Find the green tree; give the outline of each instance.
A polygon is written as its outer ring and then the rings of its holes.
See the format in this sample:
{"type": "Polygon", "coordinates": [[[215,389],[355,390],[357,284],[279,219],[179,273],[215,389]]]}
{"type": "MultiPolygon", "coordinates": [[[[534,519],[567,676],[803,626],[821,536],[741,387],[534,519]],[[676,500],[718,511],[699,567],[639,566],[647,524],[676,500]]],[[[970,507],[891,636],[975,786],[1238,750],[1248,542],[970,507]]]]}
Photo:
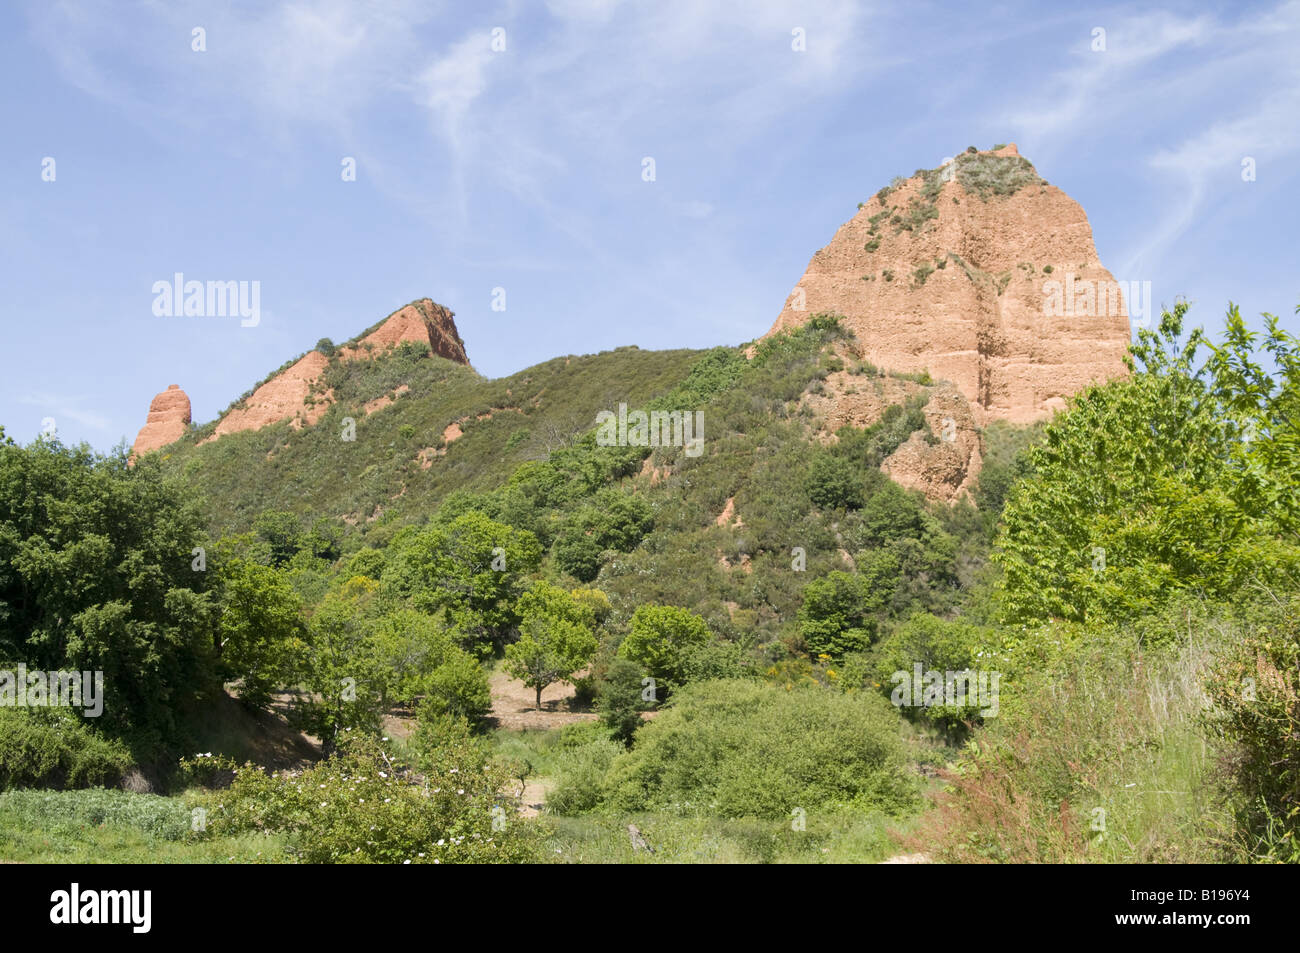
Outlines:
{"type": "Polygon", "coordinates": [[[644,674],[655,679],[668,691],[685,683],[687,660],[692,649],[703,645],[711,639],[712,635],[704,619],[683,608],[672,606],[642,605],[634,611],[630,624],[630,631],[619,647],[619,656],[640,665],[644,674]]]}
{"type": "Polygon", "coordinates": [[[285,511],[267,511],[262,513],[254,520],[253,528],[257,535],[269,545],[272,561],[276,566],[285,564],[304,547],[305,541],[300,518],[295,514],[285,511]]]}
{"type": "Polygon", "coordinates": [[[567,619],[542,613],[525,617],[519,640],[505,648],[506,671],[536,691],[536,707],[541,709],[541,692],[553,682],[567,680],[577,671],[590,662],[599,644],[590,629],[567,619]]]}
{"type": "Polygon", "coordinates": [[[812,656],[825,655],[836,659],[846,653],[864,649],[875,639],[877,623],[868,613],[870,595],[861,576],[836,570],[829,573],[826,577],[812,581],[805,588],[798,616],[800,633],[809,652],[812,656]]]}
{"type": "Polygon", "coordinates": [[[220,609],[217,651],[223,678],[241,680],[240,701],[254,707],[267,707],[273,690],[291,683],[298,663],[306,652],[306,634],[300,599],[281,570],[238,557],[221,560],[217,570],[220,587],[220,609]]]}
{"type": "Polygon", "coordinates": [[[355,577],[328,594],[312,616],[309,633],[310,651],[306,661],[303,682],[306,692],[292,712],[295,724],[321,739],[326,754],[333,754],[345,732],[354,730],[377,734],[393,676],[392,667],[379,655],[374,637],[381,603],[376,598],[379,584],[363,577],[355,577]]]}
{"type": "Polygon", "coordinates": [[[96,726],[111,733],[132,732],[134,746],[155,747],[175,738],[177,714],[205,692],[217,688],[213,649],[215,621],[212,573],[201,570],[196,550],[204,545],[201,517],[190,494],[164,475],[157,460],[148,457],[129,468],[124,448],[104,457],[84,446],[68,447],[41,439],[26,447],[0,445],[0,658],[23,661],[32,669],[103,672],[104,711],[96,726]]]}
{"type": "Polygon", "coordinates": [[[483,658],[504,644],[520,623],[516,602],[524,590],[526,576],[538,567],[543,551],[534,536],[475,512],[467,512],[444,527],[436,526],[393,543],[399,551],[384,577],[417,608],[431,613],[444,609],[450,622],[466,635],[469,648],[483,658]]]}
{"type": "Polygon", "coordinates": [[[815,456],[806,485],[806,492],[813,503],[820,507],[831,509],[857,509],[864,503],[864,485],[861,467],[849,460],[824,452],[815,456]]]}
{"type": "MultiPolygon", "coordinates": [[[[1056,617],[1080,622],[1097,613],[1110,618],[1128,618],[1151,611],[1180,591],[1188,590],[1222,599],[1253,578],[1266,580],[1296,570],[1296,547],[1277,536],[1277,514],[1262,501],[1284,499],[1285,467],[1271,473],[1263,464],[1271,450],[1241,451],[1241,411],[1261,394],[1242,394],[1250,370],[1240,374],[1242,355],[1226,356],[1218,374],[1194,362],[1205,335],[1198,329],[1181,341],[1185,302],[1163,315],[1157,331],[1142,329],[1131,351],[1132,377],[1085,390],[1046,429],[1044,441],[1029,452],[1033,475],[1015,487],[1004,511],[994,557],[1004,572],[998,589],[1007,621],[1032,622],[1056,617]],[[1240,470],[1254,467],[1259,479],[1254,489],[1241,490],[1240,470]]],[[[1229,349],[1250,344],[1239,332],[1230,332],[1229,349]]],[[[1274,423],[1259,439],[1278,439],[1274,423]]]]}
{"type": "Polygon", "coordinates": [[[600,720],[613,734],[617,739],[626,745],[630,745],[635,732],[642,722],[641,714],[647,707],[642,698],[642,668],[625,658],[615,658],[609,665],[596,689],[596,705],[600,720]]]}

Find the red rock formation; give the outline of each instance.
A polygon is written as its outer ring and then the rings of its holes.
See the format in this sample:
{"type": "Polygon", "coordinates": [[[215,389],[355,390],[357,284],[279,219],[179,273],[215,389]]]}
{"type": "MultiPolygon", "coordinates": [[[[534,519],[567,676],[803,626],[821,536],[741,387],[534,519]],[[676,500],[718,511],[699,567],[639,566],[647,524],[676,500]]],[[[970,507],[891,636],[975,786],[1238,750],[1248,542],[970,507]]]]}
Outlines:
{"type": "MultiPolygon", "coordinates": [[[[287,418],[294,429],[316,424],[333,402],[333,392],[318,390],[319,378],[328,364],[328,357],[314,350],[260,386],[238,407],[228,412],[220,421],[208,442],[230,433],[259,429],[287,418]]],[[[437,355],[467,366],[469,362],[450,310],[426,298],[411,303],[393,313],[354,345],[338,349],[340,359],[347,361],[373,358],[406,341],[426,343],[437,355]]],[[[367,413],[384,405],[373,401],[366,408],[367,413]]]]}
{"type": "Polygon", "coordinates": [[[375,351],[394,346],[405,341],[427,342],[434,354],[468,366],[469,362],[464,346],[454,322],[454,313],[425,297],[407,305],[392,314],[378,327],[360,340],[355,348],[344,348],[345,359],[351,359],[367,352],[367,346],[375,351]]]}
{"type": "Polygon", "coordinates": [[[328,359],[318,351],[313,350],[257,388],[244,402],[244,406],[229,411],[219,422],[213,435],[203,442],[214,440],[229,433],[258,429],[287,418],[300,427],[303,423],[314,424],[329,407],[328,395],[321,395],[314,404],[308,404],[308,400],[320,375],[328,363],[328,359]]]}
{"type": "Polygon", "coordinates": [[[187,394],[173,383],[164,391],[154,397],[151,403],[146,422],[139,432],[132,447],[131,457],[132,461],[140,455],[153,451],[178,439],[186,432],[191,421],[191,405],[187,394]]]}
{"type": "Polygon", "coordinates": [[[884,369],[905,372],[928,370],[934,379],[952,381],[971,404],[978,427],[994,418],[1025,423],[1047,417],[1084,386],[1127,374],[1123,359],[1131,335],[1123,295],[1114,296],[1115,308],[1107,310],[1107,291],[1117,288],[1110,274],[1098,261],[1091,230],[1082,208],[1064,193],[1042,181],[1012,145],[994,152],[964,154],[940,169],[919,173],[870,199],[813,258],[768,335],[802,323],[821,311],[843,314],[865,359],[884,369]],[[1051,313],[1049,288],[1070,283],[1082,290],[1089,281],[1099,293],[1089,313],[1086,300],[1066,314],[1051,313]]]}

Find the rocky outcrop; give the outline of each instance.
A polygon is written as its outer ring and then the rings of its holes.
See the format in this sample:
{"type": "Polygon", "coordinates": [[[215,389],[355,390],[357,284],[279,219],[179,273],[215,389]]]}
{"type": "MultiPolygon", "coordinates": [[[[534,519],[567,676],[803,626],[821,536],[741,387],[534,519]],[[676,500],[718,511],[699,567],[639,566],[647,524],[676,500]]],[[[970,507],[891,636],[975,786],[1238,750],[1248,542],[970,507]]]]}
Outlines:
{"type": "Polygon", "coordinates": [[[952,383],[942,382],[931,390],[928,401],[923,410],[930,433],[916,431],[881,464],[881,469],[904,488],[920,490],[931,500],[948,502],[972,493],[982,466],[981,438],[973,417],[970,404],[952,383]]]}
{"type": "Polygon", "coordinates": [[[258,429],[288,418],[292,425],[314,424],[327,410],[331,402],[329,393],[313,396],[315,386],[328,361],[325,355],[313,350],[261,385],[237,407],[229,411],[218,423],[213,435],[202,442],[209,442],[230,433],[258,429]]]}
{"type": "MultiPolygon", "coordinates": [[[[329,357],[319,351],[313,350],[257,387],[251,394],[223,416],[212,435],[202,442],[210,442],[231,433],[259,429],[286,419],[294,429],[316,424],[334,402],[333,392],[320,387],[321,376],[329,362],[329,357]]],[[[396,311],[353,344],[338,348],[338,357],[344,361],[372,359],[405,342],[427,343],[434,354],[467,366],[469,361],[450,310],[425,297],[396,311]]],[[[365,412],[370,413],[390,403],[392,398],[384,397],[365,405],[365,412]]]]}
{"type": "Polygon", "coordinates": [[[813,259],[767,335],[805,322],[823,311],[842,314],[865,359],[883,369],[912,373],[927,371],[934,379],[951,381],[971,405],[976,427],[998,418],[1023,424],[1049,416],[1085,385],[1127,374],[1123,359],[1130,337],[1127,304],[1110,274],[1098,261],[1091,230],[1081,206],[1042,180],[1012,145],[992,152],[965,153],[939,169],[921,171],[876,193],[813,259]]]}
{"type": "Polygon", "coordinates": [[[454,322],[454,313],[426,297],[407,305],[390,315],[376,328],[361,339],[356,346],[342,348],[344,359],[352,359],[379,351],[407,341],[428,343],[434,354],[468,366],[469,362],[464,346],[454,322]]]}
{"type": "Polygon", "coordinates": [[[173,383],[164,391],[155,396],[151,402],[146,422],[139,432],[132,446],[131,457],[132,461],[140,455],[150,452],[175,441],[185,434],[191,421],[191,405],[187,394],[173,383]]]}

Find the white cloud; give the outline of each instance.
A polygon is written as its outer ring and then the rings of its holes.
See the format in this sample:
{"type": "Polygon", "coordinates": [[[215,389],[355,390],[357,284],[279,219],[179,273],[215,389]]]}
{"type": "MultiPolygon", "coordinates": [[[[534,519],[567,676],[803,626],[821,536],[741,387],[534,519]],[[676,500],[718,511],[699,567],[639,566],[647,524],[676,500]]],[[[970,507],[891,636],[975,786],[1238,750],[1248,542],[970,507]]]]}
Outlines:
{"type": "Polygon", "coordinates": [[[20,397],[20,403],[37,408],[42,415],[53,418],[57,428],[61,420],[70,420],[83,426],[102,432],[109,432],[112,426],[109,420],[102,415],[84,409],[84,404],[97,398],[59,395],[42,392],[34,392],[20,397]]]}

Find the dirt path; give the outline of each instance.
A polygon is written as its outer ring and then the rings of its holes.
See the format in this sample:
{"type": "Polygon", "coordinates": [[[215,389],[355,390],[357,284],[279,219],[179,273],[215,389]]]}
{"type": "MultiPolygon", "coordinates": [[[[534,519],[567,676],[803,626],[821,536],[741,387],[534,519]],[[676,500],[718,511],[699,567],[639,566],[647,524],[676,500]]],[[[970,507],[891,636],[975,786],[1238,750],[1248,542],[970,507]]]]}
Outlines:
{"type": "Polygon", "coordinates": [[[597,714],[577,709],[572,704],[574,689],[566,683],[553,684],[542,692],[542,709],[537,709],[535,691],[498,668],[491,673],[489,680],[492,703],[490,718],[496,727],[517,730],[544,730],[582,721],[596,720],[597,714]]]}

